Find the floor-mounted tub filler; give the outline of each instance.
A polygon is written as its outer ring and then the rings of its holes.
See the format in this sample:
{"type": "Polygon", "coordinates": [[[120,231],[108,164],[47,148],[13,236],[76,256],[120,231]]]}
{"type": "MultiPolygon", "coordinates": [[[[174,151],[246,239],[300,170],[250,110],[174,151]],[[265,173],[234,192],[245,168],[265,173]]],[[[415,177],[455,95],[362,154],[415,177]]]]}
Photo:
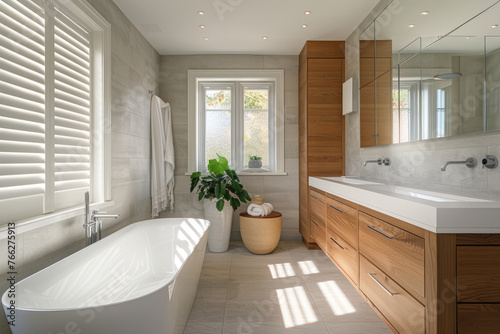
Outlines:
{"type": "MultiPolygon", "coordinates": [[[[16,284],[15,311],[15,326],[10,326],[13,334],[84,333],[101,334],[107,333],[134,334],[141,333],[182,334],[194,301],[205,253],[209,222],[202,219],[191,219],[171,218],[150,220],[132,224],[27,278],[16,284]]],[[[8,308],[11,303],[6,291],[2,298],[5,314],[12,314],[8,308]]]]}

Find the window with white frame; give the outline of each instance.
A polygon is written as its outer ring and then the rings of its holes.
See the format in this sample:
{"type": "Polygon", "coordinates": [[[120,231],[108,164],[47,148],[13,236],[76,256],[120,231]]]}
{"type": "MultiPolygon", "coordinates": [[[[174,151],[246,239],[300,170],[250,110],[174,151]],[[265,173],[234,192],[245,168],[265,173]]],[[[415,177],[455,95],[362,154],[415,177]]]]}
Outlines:
{"type": "Polygon", "coordinates": [[[94,203],[109,199],[109,182],[105,179],[109,173],[107,153],[109,149],[109,134],[106,129],[109,125],[109,24],[86,2],[65,2],[49,0],[9,0],[0,2],[0,70],[2,77],[0,84],[0,199],[1,225],[11,221],[16,221],[68,209],[83,204],[85,191],[91,191],[94,203]]]}
{"type": "Polygon", "coordinates": [[[190,107],[190,152],[189,159],[190,171],[205,171],[209,160],[217,158],[217,154],[226,157],[230,162],[231,167],[239,172],[255,172],[255,169],[248,169],[248,164],[250,156],[257,156],[262,158],[262,167],[258,172],[271,173],[284,173],[283,142],[283,74],[281,70],[275,70],[270,73],[263,71],[190,71],[190,98],[191,104],[194,108],[190,107]]]}

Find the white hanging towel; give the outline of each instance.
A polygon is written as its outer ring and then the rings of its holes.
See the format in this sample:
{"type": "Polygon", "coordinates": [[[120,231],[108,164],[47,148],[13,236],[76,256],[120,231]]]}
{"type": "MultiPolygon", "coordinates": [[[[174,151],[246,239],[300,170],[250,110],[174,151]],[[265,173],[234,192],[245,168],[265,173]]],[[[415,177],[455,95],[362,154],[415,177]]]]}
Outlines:
{"type": "Polygon", "coordinates": [[[152,209],[152,218],[157,217],[161,211],[169,209],[173,212],[174,206],[174,188],[175,182],[174,178],[175,160],[173,138],[171,119],[171,110],[170,105],[157,96],[152,96],[151,103],[151,138],[152,146],[151,169],[151,187],[152,209]]]}

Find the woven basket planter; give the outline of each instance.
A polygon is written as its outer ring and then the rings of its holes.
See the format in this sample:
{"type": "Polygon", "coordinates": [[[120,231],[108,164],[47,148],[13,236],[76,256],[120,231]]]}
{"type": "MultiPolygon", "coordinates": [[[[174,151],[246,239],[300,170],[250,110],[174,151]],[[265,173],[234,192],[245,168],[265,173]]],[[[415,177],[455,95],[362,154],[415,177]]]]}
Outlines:
{"type": "Polygon", "coordinates": [[[246,248],[251,252],[255,254],[269,254],[276,248],[280,240],[282,223],[282,216],[280,212],[273,211],[269,216],[259,217],[252,216],[245,212],[240,214],[240,231],[243,242],[246,248]]]}

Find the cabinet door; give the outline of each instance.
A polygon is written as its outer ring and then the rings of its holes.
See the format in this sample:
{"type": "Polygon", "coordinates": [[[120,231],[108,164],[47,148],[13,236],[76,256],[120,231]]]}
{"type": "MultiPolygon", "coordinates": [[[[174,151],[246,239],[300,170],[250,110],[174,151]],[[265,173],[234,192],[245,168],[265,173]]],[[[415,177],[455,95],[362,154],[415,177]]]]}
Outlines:
{"type": "Polygon", "coordinates": [[[307,106],[307,141],[308,163],[309,176],[337,176],[342,175],[343,165],[343,160],[342,149],[343,145],[342,104],[342,86],[343,80],[342,59],[308,59],[307,106]]]}
{"type": "Polygon", "coordinates": [[[500,304],[458,304],[458,334],[481,334],[496,333],[500,332],[500,304]]]}
{"type": "Polygon", "coordinates": [[[376,134],[375,123],[375,82],[373,81],[360,89],[360,147],[368,147],[375,146],[375,138],[376,134]]]}
{"type": "Polygon", "coordinates": [[[478,303],[500,303],[500,246],[457,246],[457,294],[459,302],[478,303]]]}
{"type": "Polygon", "coordinates": [[[390,71],[377,78],[375,83],[376,87],[376,146],[384,145],[392,144],[393,126],[393,118],[392,95],[392,71],[390,71]]]}

